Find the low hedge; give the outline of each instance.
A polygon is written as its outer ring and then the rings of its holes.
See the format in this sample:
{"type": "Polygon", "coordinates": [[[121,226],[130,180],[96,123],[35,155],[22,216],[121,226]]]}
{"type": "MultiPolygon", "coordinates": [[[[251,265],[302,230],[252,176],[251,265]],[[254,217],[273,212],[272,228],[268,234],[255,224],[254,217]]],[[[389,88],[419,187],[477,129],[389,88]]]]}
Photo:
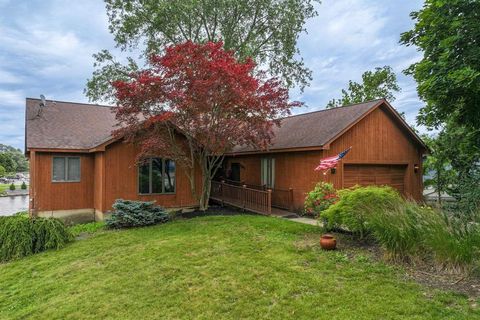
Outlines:
{"type": "Polygon", "coordinates": [[[62,221],[54,218],[31,218],[20,215],[14,216],[0,217],[0,261],[4,262],[23,257],[50,249],[60,249],[73,239],[71,234],[62,221]]]}

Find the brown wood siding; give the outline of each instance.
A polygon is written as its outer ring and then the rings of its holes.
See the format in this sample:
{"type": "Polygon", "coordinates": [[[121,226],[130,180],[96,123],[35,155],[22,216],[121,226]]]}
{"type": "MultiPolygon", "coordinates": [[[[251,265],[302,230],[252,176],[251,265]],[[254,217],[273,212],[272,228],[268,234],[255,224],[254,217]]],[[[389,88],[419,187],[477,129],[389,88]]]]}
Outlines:
{"type": "Polygon", "coordinates": [[[137,151],[134,145],[117,142],[107,146],[105,153],[105,197],[103,211],[109,211],[115,200],[119,198],[133,200],[151,201],[155,200],[157,204],[166,207],[176,207],[193,206],[198,204],[190,190],[190,183],[183,168],[177,165],[176,172],[176,188],[174,194],[142,195],[138,194],[138,170],[135,162],[137,151]]]}
{"type": "Polygon", "coordinates": [[[94,208],[103,212],[105,209],[105,157],[104,152],[96,152],[94,158],[95,162],[94,177],[94,208]]]}
{"type": "Polygon", "coordinates": [[[32,188],[34,201],[34,206],[36,211],[65,210],[93,208],[93,187],[94,159],[93,154],[73,154],[81,158],[81,177],[80,182],[52,182],[52,162],[53,156],[64,156],[69,154],[43,153],[35,152],[33,157],[30,158],[33,163],[33,169],[30,170],[33,175],[33,184],[32,188]]]}
{"type": "MultiPolygon", "coordinates": [[[[294,209],[298,211],[302,209],[306,193],[311,190],[318,181],[332,182],[337,190],[352,185],[349,181],[344,182],[343,164],[377,164],[377,170],[381,171],[394,166],[394,177],[383,177],[394,181],[398,186],[398,168],[404,168],[404,192],[406,196],[421,201],[423,188],[421,168],[422,158],[421,149],[401,127],[395,118],[382,108],[377,108],[332,143],[330,149],[322,151],[313,151],[272,153],[268,155],[275,158],[275,188],[285,189],[293,188],[294,209]],[[321,158],[338,154],[352,145],[352,149],[338,166],[335,174],[313,171],[321,158]],[[416,163],[420,168],[416,174],[413,168],[416,163]]],[[[240,173],[241,179],[244,183],[260,185],[261,181],[260,174],[260,163],[262,155],[261,154],[247,155],[232,156],[227,159],[227,167],[230,163],[239,162],[242,166],[240,173]]]]}

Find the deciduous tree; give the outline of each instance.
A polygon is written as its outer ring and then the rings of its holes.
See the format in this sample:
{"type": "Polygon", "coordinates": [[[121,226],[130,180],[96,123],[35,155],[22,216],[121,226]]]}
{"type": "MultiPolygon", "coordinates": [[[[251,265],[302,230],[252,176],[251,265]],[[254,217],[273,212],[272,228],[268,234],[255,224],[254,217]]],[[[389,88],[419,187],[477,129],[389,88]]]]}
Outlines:
{"type": "MultiPolygon", "coordinates": [[[[284,85],[291,86],[298,85],[302,88],[311,80],[311,72],[305,66],[300,56],[297,46],[298,35],[304,30],[305,21],[317,14],[313,4],[319,0],[174,0],[105,0],[110,32],[114,35],[118,47],[125,51],[141,51],[141,57],[147,57],[151,54],[162,54],[164,49],[168,46],[190,40],[196,43],[223,41],[225,49],[234,51],[236,58],[241,59],[252,58],[258,65],[267,66],[270,73],[283,81],[284,85]]],[[[110,83],[111,78],[127,80],[130,72],[138,70],[138,62],[143,63],[142,59],[129,58],[126,64],[119,63],[110,52],[105,50],[94,55],[96,69],[87,84],[86,93],[91,100],[107,100],[112,97],[113,92],[110,83]]]]}
{"type": "Polygon", "coordinates": [[[255,64],[249,57],[239,62],[235,57],[233,52],[224,50],[222,42],[199,44],[188,42],[167,48],[164,55],[151,55],[149,59],[149,67],[132,74],[129,81],[120,80],[113,83],[118,103],[116,110],[116,117],[122,127],[114,133],[128,141],[138,143],[141,150],[138,161],[144,157],[156,155],[173,159],[186,168],[193,194],[198,196],[200,209],[207,209],[210,191],[211,181],[224,158],[224,154],[237,145],[249,145],[262,148],[266,147],[272,137],[272,127],[278,124],[278,118],[289,114],[291,107],[299,105],[299,102],[288,103],[288,90],[281,85],[281,81],[275,78],[268,79],[253,76],[255,64]],[[195,186],[195,165],[200,165],[202,176],[202,188],[198,191],[195,186]]]}
{"type": "Polygon", "coordinates": [[[339,99],[333,99],[327,104],[327,108],[333,108],[346,105],[363,102],[376,99],[384,98],[391,102],[395,100],[394,92],[402,91],[398,85],[396,76],[392,69],[388,66],[374,68],[376,71],[367,71],[362,74],[362,82],[358,83],[351,80],[349,82],[348,89],[342,89],[342,97],[339,99]]]}

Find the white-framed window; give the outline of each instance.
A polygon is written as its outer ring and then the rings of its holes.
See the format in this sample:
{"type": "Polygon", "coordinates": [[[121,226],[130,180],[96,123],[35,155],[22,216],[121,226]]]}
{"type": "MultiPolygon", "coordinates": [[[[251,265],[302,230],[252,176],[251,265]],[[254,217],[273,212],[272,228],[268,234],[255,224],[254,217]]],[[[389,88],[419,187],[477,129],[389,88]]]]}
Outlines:
{"type": "Polygon", "coordinates": [[[271,157],[263,157],[265,158],[261,158],[261,181],[262,185],[264,185],[268,188],[274,188],[275,182],[275,158],[271,157]]]}
{"type": "Polygon", "coordinates": [[[52,182],[80,182],[81,178],[81,164],[80,157],[76,156],[54,156],[52,162],[52,182]]]}
{"type": "Polygon", "coordinates": [[[175,193],[176,183],[176,166],[173,160],[158,158],[147,158],[138,168],[138,190],[139,194],[170,194],[175,193]]]}

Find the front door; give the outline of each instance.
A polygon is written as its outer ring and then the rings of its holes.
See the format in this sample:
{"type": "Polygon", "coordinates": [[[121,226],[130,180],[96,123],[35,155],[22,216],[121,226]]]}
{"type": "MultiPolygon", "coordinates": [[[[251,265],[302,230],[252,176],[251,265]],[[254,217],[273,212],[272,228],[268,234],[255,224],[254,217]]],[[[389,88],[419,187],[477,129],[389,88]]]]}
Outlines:
{"type": "Polygon", "coordinates": [[[240,182],[240,169],[241,167],[239,163],[232,163],[231,166],[231,170],[229,179],[235,181],[240,182]]]}

